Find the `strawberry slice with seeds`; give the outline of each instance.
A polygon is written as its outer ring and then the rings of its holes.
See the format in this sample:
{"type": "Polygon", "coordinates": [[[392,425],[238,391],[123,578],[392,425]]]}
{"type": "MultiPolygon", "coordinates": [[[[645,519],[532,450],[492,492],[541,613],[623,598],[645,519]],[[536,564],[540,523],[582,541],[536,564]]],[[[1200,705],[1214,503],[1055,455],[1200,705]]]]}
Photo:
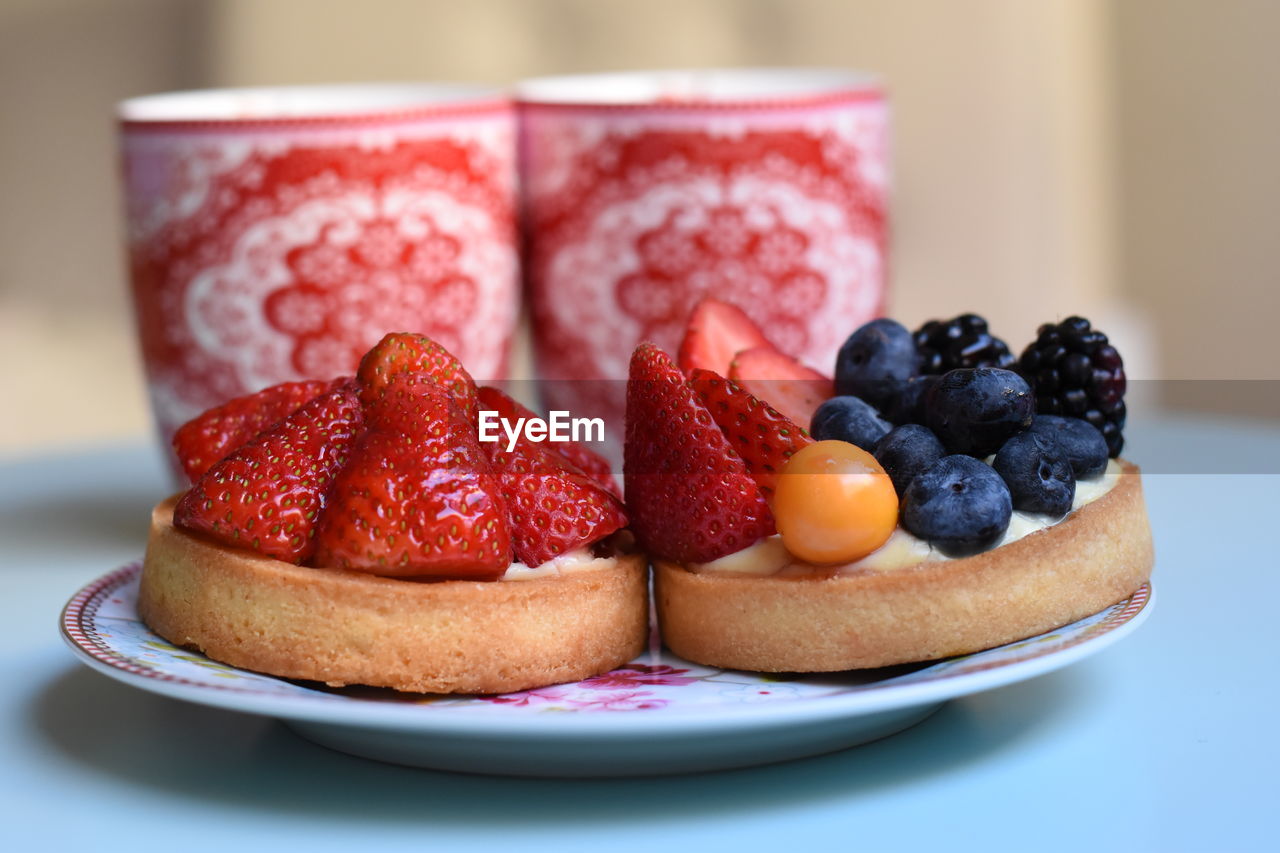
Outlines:
{"type": "MultiPolygon", "coordinates": [[[[535,566],[582,546],[598,541],[626,525],[627,519],[621,503],[613,493],[563,456],[554,443],[532,443],[522,434],[512,449],[508,450],[505,434],[498,442],[480,442],[499,477],[508,509],[514,555],[526,565],[535,566]]],[[[482,409],[497,411],[514,425],[517,419],[535,416],[532,412],[497,389],[486,387],[479,389],[482,409]]]]}
{"type": "Polygon", "coordinates": [[[777,476],[787,461],[796,451],[814,442],[807,432],[769,405],[743,389],[734,382],[707,370],[697,369],[691,375],[690,382],[701,401],[747,467],[767,499],[772,500],[777,476]]]}
{"type": "Polygon", "coordinates": [[[511,551],[506,508],[499,483],[477,441],[474,424],[455,403],[453,396],[426,374],[398,373],[387,378],[376,401],[366,404],[367,429],[353,447],[346,467],[337,475],[330,492],[329,505],[316,536],[315,565],[389,576],[446,579],[495,580],[508,569],[511,551]]]}
{"type": "Polygon", "coordinates": [[[403,373],[425,374],[452,394],[466,417],[474,424],[478,406],[477,390],[473,379],[457,358],[442,346],[427,336],[413,333],[399,332],[388,334],[362,358],[356,375],[364,387],[362,398],[367,404],[376,401],[394,377],[403,373]]]}
{"type": "Polygon", "coordinates": [[[807,428],[817,407],[834,395],[834,386],[831,379],[771,346],[753,348],[737,353],[732,362],[727,376],[757,398],[766,401],[775,409],[794,423],[807,428]]]}
{"type": "Polygon", "coordinates": [[[563,458],[583,472],[602,488],[620,499],[621,491],[613,474],[612,465],[602,456],[579,442],[550,443],[551,447],[555,448],[563,458]]]}
{"type": "Polygon", "coordinates": [[[755,347],[773,347],[760,329],[738,306],[712,297],[704,297],[691,312],[684,337],[678,351],[677,364],[687,374],[698,368],[713,370],[723,376],[728,374],[730,363],[737,353],[755,347]]]}
{"type": "Polygon", "coordinates": [[[331,381],[310,381],[282,383],[248,395],[242,396],[210,409],[179,427],[172,437],[172,447],[190,481],[194,483],[213,465],[264,431],[322,394],[332,391],[348,380],[344,378],[331,381]]]}
{"type": "Polygon", "coordinates": [[[624,480],[628,515],[634,532],[652,556],[683,562],[705,562],[733,553],[775,532],[773,517],[763,495],[742,461],[676,365],[655,345],[643,342],[632,355],[627,393],[624,480]]]}
{"type": "Polygon", "coordinates": [[[173,519],[176,527],[203,534],[217,541],[295,563],[305,562],[313,552],[315,528],[335,476],[345,462],[363,420],[362,408],[353,384],[348,384],[315,398],[211,467],[177,503],[173,519]]]}
{"type": "MultiPolygon", "coordinates": [[[[548,439],[539,446],[557,454],[604,489],[620,499],[621,494],[609,463],[604,457],[580,443],[571,441],[552,441],[548,439]]],[[[481,386],[478,392],[480,410],[496,411],[499,417],[514,426],[519,420],[538,417],[533,412],[500,390],[491,386],[481,386]]],[[[501,433],[499,444],[505,446],[507,442],[506,433],[501,433]]]]}

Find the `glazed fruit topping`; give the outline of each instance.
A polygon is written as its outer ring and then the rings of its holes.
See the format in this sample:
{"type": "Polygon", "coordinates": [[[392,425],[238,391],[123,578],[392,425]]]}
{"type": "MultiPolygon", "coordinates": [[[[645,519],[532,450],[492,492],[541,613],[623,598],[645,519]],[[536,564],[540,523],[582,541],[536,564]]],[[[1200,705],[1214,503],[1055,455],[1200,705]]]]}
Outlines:
{"type": "MultiPolygon", "coordinates": [[[[538,446],[553,453],[564,462],[589,478],[606,491],[619,498],[622,494],[613,475],[611,465],[604,457],[580,443],[572,441],[561,442],[548,440],[538,446]]],[[[511,423],[536,417],[535,413],[500,390],[491,386],[483,386],[478,389],[479,404],[482,410],[497,412],[499,417],[511,423]]],[[[481,446],[488,447],[488,441],[481,446]]]]}
{"type": "Polygon", "coordinates": [[[174,512],[174,525],[232,546],[250,549],[274,558],[295,563],[307,561],[314,551],[316,524],[323,513],[333,478],[345,463],[364,417],[354,385],[345,384],[312,400],[213,465],[179,501],[174,512]]]}
{"type": "Polygon", "coordinates": [[[478,408],[477,388],[471,376],[456,357],[441,345],[424,335],[399,332],[388,334],[362,358],[356,375],[363,387],[362,398],[366,403],[375,402],[396,375],[404,373],[424,374],[452,394],[468,420],[475,424],[478,408]]]}
{"type": "Polygon", "coordinates": [[[1042,513],[1060,517],[1071,511],[1075,493],[1075,478],[1067,455],[1053,434],[1029,430],[1011,437],[995,456],[992,466],[1008,486],[1014,509],[1027,512],[1042,513]]]}
{"type": "Polygon", "coordinates": [[[803,429],[761,400],[739,387],[737,383],[717,375],[711,371],[698,369],[691,374],[690,383],[715,422],[744,463],[767,499],[772,498],[777,477],[792,455],[814,441],[803,429]]]}
{"type": "Polygon", "coordinates": [[[1038,338],[1016,363],[1005,342],[991,334],[985,319],[975,314],[964,314],[947,321],[929,321],[912,335],[891,319],[878,319],[852,332],[837,356],[835,388],[840,395],[822,403],[810,428],[815,439],[841,439],[873,451],[903,497],[902,525],[942,549],[957,552],[977,547],[986,520],[974,507],[994,512],[1002,488],[1012,508],[1060,517],[1071,509],[1076,478],[1100,475],[1120,448],[1125,415],[1123,366],[1118,352],[1080,316],[1040,327],[1038,338]],[[931,470],[934,487],[940,475],[936,469],[947,453],[991,461],[997,468],[950,461],[944,468],[953,477],[967,469],[980,479],[964,479],[958,492],[980,496],[942,500],[940,493],[928,499],[912,487],[931,470]],[[976,519],[985,521],[956,538],[953,532],[976,519]],[[885,435],[885,421],[899,426],[885,435]],[[912,522],[907,524],[909,494],[912,522]]]}
{"type": "Polygon", "coordinates": [[[899,387],[895,396],[886,405],[884,416],[894,424],[921,424],[926,422],[925,401],[929,392],[940,379],[938,375],[921,375],[909,379],[899,387]]]}
{"type": "Polygon", "coordinates": [[[768,401],[770,405],[794,423],[803,425],[808,424],[816,408],[833,393],[832,380],[772,347],[756,347],[737,354],[731,363],[728,376],[759,399],[768,401]]]}
{"type": "MultiPolygon", "coordinates": [[[[1123,366],[1117,350],[1082,317],[1045,325],[1019,361],[981,316],[972,313],[926,323],[913,333],[891,318],[874,319],[855,330],[838,350],[834,382],[771,345],[767,332],[732,304],[707,298],[694,309],[678,360],[692,380],[685,384],[666,356],[647,344],[636,350],[628,392],[627,505],[642,542],[657,556],[702,563],[750,544],[776,524],[793,554],[818,562],[853,560],[862,546],[849,543],[807,548],[801,539],[836,542],[820,533],[835,524],[825,505],[841,507],[840,488],[796,490],[783,499],[781,474],[821,455],[827,464],[874,465],[898,509],[893,517],[912,533],[953,556],[975,553],[1001,540],[1013,509],[1060,517],[1071,510],[1076,478],[1100,475],[1120,447],[1125,415],[1123,366]],[[807,514],[815,517],[805,538],[798,535],[807,514]],[[744,468],[757,488],[746,486],[744,468]]],[[[863,517],[880,518],[869,503],[865,510],[839,512],[846,533],[882,529],[863,517]]]]}
{"type": "Polygon", "coordinates": [[[808,445],[794,454],[779,476],[774,506],[778,530],[788,551],[801,559],[816,564],[834,564],[859,560],[882,546],[894,531],[898,520],[898,498],[890,479],[871,454],[847,442],[830,440],[808,445]]]}
{"type": "Polygon", "coordinates": [[[1123,447],[1123,431],[1127,415],[1124,399],[1127,383],[1122,358],[1105,334],[1093,328],[1087,319],[1073,316],[1057,324],[1044,324],[1038,329],[1037,339],[1023,351],[1017,368],[1035,387],[1039,412],[1083,419],[1101,432],[1112,458],[1118,456],[1123,447]]]}
{"type": "Polygon", "coordinates": [[[315,559],[319,565],[392,576],[494,579],[502,575],[510,563],[511,549],[506,508],[499,483],[477,441],[473,425],[446,390],[428,374],[397,372],[386,378],[376,401],[369,406],[366,430],[356,442],[347,465],[335,476],[329,504],[317,534],[315,559]]]}
{"type": "Polygon", "coordinates": [[[1026,381],[1015,372],[994,368],[954,369],[946,374],[931,388],[924,403],[929,426],[950,452],[985,457],[995,452],[1013,435],[1030,426],[1035,412],[1035,399],[1026,381]]]}
{"type": "MultiPolygon", "coordinates": [[[[533,443],[522,435],[511,451],[501,442],[486,442],[481,445],[498,476],[506,503],[513,547],[516,558],[527,565],[537,566],[586,544],[600,540],[624,526],[627,520],[620,501],[611,491],[571,462],[552,443],[533,443]]],[[[501,412],[501,417],[512,419],[532,417],[533,413],[497,389],[486,387],[480,389],[481,407],[501,412]]]]}
{"type": "Polygon", "coordinates": [[[1017,361],[1004,341],[989,334],[987,320],[975,314],[964,314],[947,321],[931,320],[920,327],[913,336],[920,359],[920,373],[925,374],[942,374],[957,368],[993,367],[1012,370],[1017,361]]]}
{"type": "Polygon", "coordinates": [[[329,381],[311,381],[282,383],[252,394],[234,399],[224,404],[208,410],[180,427],[173,436],[172,445],[178,459],[191,482],[197,481],[209,468],[259,434],[294,412],[308,402],[342,384],[346,379],[329,381]]]}
{"type": "Polygon", "coordinates": [[[531,418],[532,413],[496,389],[478,390],[460,363],[438,344],[420,335],[393,332],[365,356],[357,377],[329,382],[287,383],[231,402],[206,413],[180,429],[174,443],[189,470],[199,471],[207,456],[232,448],[201,475],[175,508],[174,525],[226,544],[296,563],[407,578],[493,580],[505,574],[513,554],[530,566],[600,541],[627,523],[608,462],[585,446],[570,442],[532,444],[523,438],[511,452],[477,438],[476,412],[481,399],[504,418],[531,418]]]}
{"type": "Polygon", "coordinates": [[[912,480],[902,499],[901,522],[907,531],[933,545],[949,556],[962,557],[980,552],[996,545],[1006,532],[1012,516],[1012,500],[1006,484],[990,466],[970,456],[957,454],[944,457],[912,480]]]}
{"type": "Polygon", "coordinates": [[[691,312],[685,335],[679,348],[677,362],[686,375],[697,369],[711,370],[722,376],[728,375],[730,363],[738,353],[756,347],[774,348],[761,330],[738,306],[710,297],[704,297],[691,312]]]}
{"type": "Polygon", "coordinates": [[[892,428],[892,424],[880,416],[874,407],[855,396],[838,396],[825,401],[814,413],[809,432],[817,441],[836,440],[850,443],[869,452],[873,451],[876,445],[892,428]]]}
{"type": "Polygon", "coordinates": [[[897,394],[899,386],[919,373],[919,358],[911,333],[901,324],[885,317],[867,323],[855,331],[841,347],[837,356],[835,371],[835,390],[837,394],[857,396],[883,411],[897,394]]]}
{"type": "Polygon", "coordinates": [[[1103,473],[1107,467],[1109,451],[1105,441],[1100,432],[1088,423],[1079,419],[1038,413],[1033,420],[1031,432],[1053,435],[1061,445],[1076,478],[1087,478],[1103,473]]]}
{"type": "Polygon", "coordinates": [[[651,556],[683,562],[707,562],[737,551],[774,532],[773,518],[761,489],[677,365],[655,345],[643,342],[633,353],[627,390],[624,480],[627,509],[633,531],[651,556]]]}
{"type": "Polygon", "coordinates": [[[902,495],[915,477],[924,472],[944,456],[946,452],[941,442],[928,428],[917,424],[904,424],[893,429],[878,442],[874,450],[875,457],[890,477],[898,494],[902,495]]]}

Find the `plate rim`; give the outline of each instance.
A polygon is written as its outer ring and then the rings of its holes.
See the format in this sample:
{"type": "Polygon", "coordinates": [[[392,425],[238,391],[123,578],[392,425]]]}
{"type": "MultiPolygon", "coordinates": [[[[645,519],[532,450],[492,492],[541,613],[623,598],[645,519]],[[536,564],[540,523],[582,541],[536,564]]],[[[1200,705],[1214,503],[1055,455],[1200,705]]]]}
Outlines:
{"type": "Polygon", "coordinates": [[[441,713],[430,704],[384,702],[356,697],[277,695],[193,681],[143,669],[86,635],[81,625],[97,611],[87,607],[132,582],[141,572],[142,560],[132,561],[85,584],[66,602],[59,616],[60,635],[81,663],[116,680],[147,692],[206,706],[295,721],[400,731],[497,737],[535,734],[578,736],[616,733],[666,735],[737,731],[814,722],[897,710],[943,701],[1012,684],[1060,669],[1101,651],[1135,631],[1149,617],[1156,598],[1150,579],[1125,599],[1098,612],[1120,608],[1063,645],[978,669],[940,676],[927,681],[883,686],[788,701],[682,709],[650,709],[604,713],[540,713],[513,715],[441,713]]]}

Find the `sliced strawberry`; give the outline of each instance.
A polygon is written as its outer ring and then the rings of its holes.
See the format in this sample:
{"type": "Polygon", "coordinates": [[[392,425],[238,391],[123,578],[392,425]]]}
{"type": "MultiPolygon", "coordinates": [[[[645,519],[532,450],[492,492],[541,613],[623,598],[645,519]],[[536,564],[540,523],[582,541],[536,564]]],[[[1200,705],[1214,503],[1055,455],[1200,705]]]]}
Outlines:
{"type": "Polygon", "coordinates": [[[732,553],[775,532],[773,517],[761,492],[744,464],[672,360],[652,343],[642,343],[632,355],[627,393],[624,481],[628,515],[634,532],[652,556],[684,562],[705,562],[732,553]]]}
{"type": "Polygon", "coordinates": [[[200,532],[218,541],[294,563],[302,563],[313,553],[315,528],[335,476],[345,462],[362,424],[362,408],[353,385],[346,384],[309,402],[211,467],[179,501],[174,513],[174,525],[187,530],[200,532]]]}
{"type": "Polygon", "coordinates": [[[571,441],[550,443],[549,446],[555,448],[562,457],[582,471],[598,485],[616,497],[621,497],[621,491],[612,471],[612,467],[606,458],[580,443],[571,441]]]}
{"type": "MultiPolygon", "coordinates": [[[[481,446],[498,474],[507,504],[515,557],[527,565],[535,566],[574,549],[597,541],[625,526],[627,521],[621,502],[607,489],[567,459],[550,443],[535,443],[520,435],[513,449],[507,451],[507,437],[495,442],[481,442],[481,446]]],[[[497,411],[512,423],[521,418],[534,417],[533,413],[497,389],[486,387],[480,389],[481,409],[497,411]]]]}
{"type": "MultiPolygon", "coordinates": [[[[620,498],[621,494],[609,463],[604,457],[578,442],[568,441],[559,442],[547,440],[540,445],[545,449],[556,453],[613,495],[620,498]]],[[[490,386],[482,386],[478,392],[480,409],[498,412],[499,417],[514,425],[519,419],[537,418],[536,414],[498,389],[490,386]]],[[[500,442],[504,447],[508,440],[503,432],[500,442]]]]}
{"type": "Polygon", "coordinates": [[[730,363],[735,355],[741,351],[760,346],[772,346],[759,327],[737,306],[712,297],[704,297],[691,312],[686,331],[678,352],[678,364],[686,374],[697,368],[713,370],[723,376],[728,374],[730,363]]]}
{"type": "Polygon", "coordinates": [[[362,399],[367,403],[375,402],[395,375],[407,372],[425,374],[452,394],[466,417],[474,424],[478,406],[477,391],[474,381],[458,359],[442,346],[425,335],[402,332],[388,334],[363,357],[356,376],[364,385],[362,399]]]}
{"type": "Polygon", "coordinates": [[[820,404],[834,395],[834,387],[831,379],[770,346],[753,348],[737,353],[731,364],[728,377],[736,381],[742,388],[761,400],[765,400],[779,412],[794,423],[807,428],[814,412],[820,404]]]}
{"type": "Polygon", "coordinates": [[[731,445],[743,460],[767,499],[772,499],[777,476],[791,455],[813,441],[806,431],[768,405],[733,382],[707,370],[698,369],[691,374],[690,383],[731,445]]]}
{"type": "Polygon", "coordinates": [[[342,384],[346,379],[329,381],[310,381],[282,383],[252,394],[239,397],[205,412],[181,426],[173,435],[172,446],[189,479],[193,483],[216,463],[269,427],[296,411],[306,403],[342,384]]]}
{"type": "Polygon", "coordinates": [[[381,395],[367,406],[367,429],[351,450],[349,462],[334,480],[328,508],[316,536],[315,565],[361,571],[379,575],[490,580],[500,577],[509,565],[511,552],[506,508],[499,483],[476,440],[473,423],[462,413],[450,394],[425,374],[397,373],[384,383],[381,395]]]}

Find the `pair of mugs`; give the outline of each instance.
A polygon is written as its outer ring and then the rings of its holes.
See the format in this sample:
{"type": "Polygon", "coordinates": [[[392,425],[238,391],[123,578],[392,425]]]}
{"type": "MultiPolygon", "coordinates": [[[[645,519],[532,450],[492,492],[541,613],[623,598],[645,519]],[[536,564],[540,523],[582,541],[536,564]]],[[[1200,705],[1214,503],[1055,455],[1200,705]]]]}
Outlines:
{"type": "Polygon", "coordinates": [[[350,374],[364,351],[389,331],[424,332],[454,352],[479,381],[504,379],[525,290],[544,401],[555,408],[609,417],[618,414],[597,380],[625,379],[630,349],[646,338],[674,352],[692,306],[706,294],[734,301],[759,323],[778,347],[825,368],[850,329],[878,314],[884,300],[888,110],[876,78],[856,72],[792,69],[599,74],[529,80],[510,91],[458,85],[359,85],[171,93],[127,100],[120,108],[131,281],[153,410],[162,436],[212,404],[282,381],[350,374]]]}

